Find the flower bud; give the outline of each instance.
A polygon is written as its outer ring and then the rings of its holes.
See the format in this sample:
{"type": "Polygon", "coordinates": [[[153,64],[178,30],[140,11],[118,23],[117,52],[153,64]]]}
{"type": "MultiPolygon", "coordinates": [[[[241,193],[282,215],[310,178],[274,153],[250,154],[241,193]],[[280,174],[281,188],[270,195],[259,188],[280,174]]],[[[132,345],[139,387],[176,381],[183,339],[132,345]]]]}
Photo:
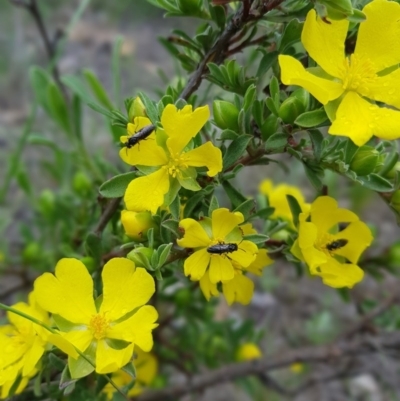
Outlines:
{"type": "Polygon", "coordinates": [[[236,360],[239,361],[247,361],[255,359],[258,359],[262,357],[262,353],[258,346],[256,344],[252,343],[243,343],[238,349],[236,353],[236,360]]]}
{"type": "Polygon", "coordinates": [[[238,131],[239,129],[238,121],[239,111],[234,104],[224,101],[216,100],[213,104],[213,113],[215,122],[219,128],[224,129],[230,129],[234,131],[238,131]]]}
{"type": "Polygon", "coordinates": [[[149,229],[155,226],[150,212],[137,212],[122,210],[121,213],[121,222],[127,235],[135,241],[140,242],[146,239],[147,233],[149,229]]]}
{"type": "Polygon", "coordinates": [[[46,189],[41,192],[38,202],[38,207],[40,212],[43,216],[50,217],[53,213],[55,209],[55,197],[54,193],[50,190],[46,189]]]}
{"type": "Polygon", "coordinates": [[[41,256],[42,252],[40,245],[36,242],[31,242],[26,245],[22,252],[22,255],[24,262],[33,263],[39,261],[41,256]]]}
{"type": "Polygon", "coordinates": [[[380,154],[376,149],[370,146],[364,145],[359,148],[351,161],[350,165],[350,169],[357,173],[360,176],[364,176],[372,173],[377,166],[379,159],[380,154]]]}
{"type": "Polygon", "coordinates": [[[151,263],[150,263],[154,250],[150,248],[146,247],[139,247],[132,250],[132,251],[128,253],[127,258],[133,261],[137,267],[145,267],[146,269],[150,269],[151,267],[151,263]]]}
{"type": "Polygon", "coordinates": [[[277,116],[273,114],[270,114],[265,120],[261,128],[262,137],[265,142],[269,137],[277,132],[279,124],[277,116]]]}
{"type": "Polygon", "coordinates": [[[291,96],[285,100],[281,105],[278,113],[280,117],[285,124],[293,124],[297,117],[301,114],[305,112],[305,107],[302,101],[298,99],[299,98],[295,96],[291,96]]]}
{"type": "Polygon", "coordinates": [[[143,117],[147,117],[144,105],[139,97],[136,97],[136,98],[132,100],[129,107],[128,116],[130,122],[133,122],[135,117],[141,116],[143,117]]]}
{"type": "Polygon", "coordinates": [[[391,170],[384,175],[387,178],[391,179],[395,178],[398,172],[400,172],[400,162],[397,162],[391,170]]]}
{"type": "Polygon", "coordinates": [[[89,193],[93,186],[89,178],[84,172],[80,171],[79,171],[74,175],[73,180],[73,189],[79,194],[83,196],[89,193]]]}
{"type": "Polygon", "coordinates": [[[306,111],[309,105],[309,102],[310,96],[309,92],[302,88],[298,88],[292,93],[290,97],[294,97],[298,99],[302,104],[304,107],[304,111],[306,111]]]}
{"type": "Polygon", "coordinates": [[[353,14],[353,10],[351,0],[318,0],[317,7],[316,7],[319,13],[322,17],[327,17],[332,20],[342,20],[353,14]]]}

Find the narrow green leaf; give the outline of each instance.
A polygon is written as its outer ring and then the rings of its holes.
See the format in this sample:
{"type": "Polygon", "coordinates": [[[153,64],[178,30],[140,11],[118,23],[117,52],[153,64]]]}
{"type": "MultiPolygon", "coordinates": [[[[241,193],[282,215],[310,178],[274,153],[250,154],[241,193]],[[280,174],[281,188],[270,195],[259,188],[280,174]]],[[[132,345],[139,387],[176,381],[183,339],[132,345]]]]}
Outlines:
{"type": "Polygon", "coordinates": [[[72,126],[73,132],[80,142],[82,142],[82,104],[81,99],[78,95],[74,93],[72,99],[72,104],[71,108],[72,114],[72,126]]]}
{"type": "Polygon", "coordinates": [[[323,146],[323,142],[324,138],[320,131],[317,129],[311,129],[307,131],[309,135],[313,146],[314,155],[317,162],[319,162],[321,157],[323,146]]]}
{"type": "Polygon", "coordinates": [[[208,212],[208,216],[211,216],[213,211],[219,208],[219,203],[217,198],[213,195],[211,198],[209,207],[208,212]]]}
{"type": "Polygon", "coordinates": [[[53,82],[48,84],[47,88],[47,92],[48,106],[51,114],[54,119],[65,132],[69,134],[71,133],[70,119],[69,115],[69,111],[64,97],[61,91],[57,85],[53,82]]]}
{"type": "Polygon", "coordinates": [[[138,95],[140,98],[145,107],[146,113],[153,125],[156,125],[159,119],[157,107],[153,101],[146,94],[142,92],[139,92],[138,95]]]}
{"type": "Polygon", "coordinates": [[[111,111],[113,107],[111,100],[110,100],[106,91],[97,77],[94,72],[88,69],[84,69],[86,70],[83,70],[83,74],[93,93],[96,98],[99,102],[101,104],[105,107],[111,111]]]}
{"type": "Polygon", "coordinates": [[[314,127],[318,126],[328,121],[328,118],[324,109],[322,108],[320,109],[311,111],[303,113],[297,117],[295,121],[293,122],[298,126],[307,128],[314,127]]]}
{"type": "Polygon", "coordinates": [[[41,67],[34,66],[29,69],[29,76],[31,84],[37,100],[40,105],[49,113],[48,97],[47,96],[47,88],[50,83],[52,83],[52,80],[49,74],[41,67]]]}
{"type": "Polygon", "coordinates": [[[279,112],[277,107],[276,107],[275,103],[271,97],[267,97],[266,100],[266,105],[271,112],[272,113],[276,116],[278,117],[279,116],[279,112]]]}
{"type": "Polygon", "coordinates": [[[286,195],[287,200],[292,214],[293,220],[295,227],[298,227],[299,221],[299,214],[302,213],[302,210],[297,200],[294,196],[290,195],[286,195]]]}
{"type": "Polygon", "coordinates": [[[311,168],[307,165],[303,163],[306,175],[310,182],[314,187],[317,191],[321,192],[323,185],[321,178],[321,175],[323,175],[323,169],[322,172],[317,172],[313,169],[311,168]]]}
{"type": "Polygon", "coordinates": [[[285,133],[275,133],[269,137],[265,143],[266,149],[268,151],[277,149],[285,147],[287,145],[288,135],[285,133]]]}
{"type": "Polygon", "coordinates": [[[257,71],[256,76],[260,77],[267,73],[272,66],[276,61],[279,54],[279,52],[275,51],[273,52],[265,53],[261,60],[257,71]]]}
{"type": "Polygon", "coordinates": [[[116,198],[124,196],[127,187],[131,181],[137,177],[137,172],[133,171],[135,172],[130,172],[121,174],[113,177],[102,184],[99,189],[100,194],[104,197],[109,198],[116,198]]]}
{"type": "MultiPolygon", "coordinates": [[[[243,236],[243,239],[246,240],[250,241],[256,244],[257,245],[265,244],[266,241],[269,240],[270,237],[266,235],[262,234],[251,234],[243,236]]],[[[239,247],[240,249],[240,245],[239,243],[239,247]]]]}
{"type": "Polygon", "coordinates": [[[169,219],[162,222],[161,225],[167,229],[177,237],[180,237],[179,224],[179,223],[177,220],[169,219]]]}
{"type": "Polygon", "coordinates": [[[349,165],[354,156],[357,152],[359,148],[350,138],[347,138],[346,141],[345,151],[344,162],[349,165]]]}
{"type": "Polygon", "coordinates": [[[367,176],[362,176],[364,177],[358,176],[356,181],[360,181],[364,187],[365,187],[378,192],[389,192],[393,190],[393,186],[389,181],[382,177],[376,174],[372,173],[367,176]]]}
{"type": "Polygon", "coordinates": [[[252,138],[250,135],[241,135],[233,141],[228,148],[224,156],[223,161],[224,170],[230,167],[242,156],[246,149],[249,143],[252,138]]]}
{"type": "Polygon", "coordinates": [[[287,25],[281,39],[278,49],[280,54],[285,54],[286,50],[296,43],[300,41],[303,25],[298,19],[292,19],[287,25]]]}
{"type": "Polygon", "coordinates": [[[173,245],[174,244],[170,243],[168,244],[164,244],[159,247],[157,251],[161,250],[158,261],[157,268],[159,268],[163,266],[169,256],[171,250],[173,245]]]}
{"type": "Polygon", "coordinates": [[[175,198],[169,206],[170,211],[172,215],[175,219],[179,220],[180,216],[180,211],[181,207],[180,198],[178,194],[175,197],[175,198]]]}
{"type": "Polygon", "coordinates": [[[256,205],[254,199],[247,199],[247,200],[235,208],[234,212],[238,212],[242,213],[246,221],[249,217],[256,212],[256,205]]]}
{"type": "Polygon", "coordinates": [[[242,204],[243,203],[247,200],[247,198],[232,186],[229,181],[224,181],[222,184],[225,191],[232,204],[232,207],[235,208],[242,204]]]}

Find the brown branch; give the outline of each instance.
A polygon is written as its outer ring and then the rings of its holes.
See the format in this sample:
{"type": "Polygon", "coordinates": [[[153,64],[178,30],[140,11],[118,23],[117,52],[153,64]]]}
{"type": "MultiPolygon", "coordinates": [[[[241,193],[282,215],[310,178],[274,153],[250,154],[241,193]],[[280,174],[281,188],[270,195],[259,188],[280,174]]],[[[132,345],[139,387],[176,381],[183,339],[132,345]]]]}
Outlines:
{"type": "Polygon", "coordinates": [[[93,232],[99,237],[101,237],[101,235],[108,223],[111,219],[118,208],[122,197],[118,197],[120,198],[115,198],[113,199],[109,202],[104,210],[96,227],[93,232]]]}
{"type": "Polygon", "coordinates": [[[196,376],[186,383],[175,385],[169,388],[158,390],[147,391],[133,400],[137,401],[166,401],[175,399],[187,394],[204,390],[205,388],[251,375],[255,375],[276,369],[286,367],[298,362],[336,362],[344,358],[384,351],[386,349],[397,349],[400,345],[400,331],[382,334],[379,338],[363,337],[365,338],[349,341],[343,341],[327,346],[306,347],[298,350],[294,350],[257,360],[232,364],[196,376]]]}
{"type": "MultiPolygon", "coordinates": [[[[38,28],[41,37],[44,43],[45,48],[49,61],[52,62],[56,55],[56,47],[57,43],[60,38],[59,31],[58,33],[53,41],[50,38],[45,24],[41,13],[36,0],[29,0],[25,1],[17,0],[8,0],[13,4],[20,7],[24,8],[30,13],[36,24],[38,28]]],[[[54,79],[59,87],[63,92],[64,96],[66,96],[65,89],[60,79],[60,74],[56,63],[54,63],[51,70],[54,79]]]]}

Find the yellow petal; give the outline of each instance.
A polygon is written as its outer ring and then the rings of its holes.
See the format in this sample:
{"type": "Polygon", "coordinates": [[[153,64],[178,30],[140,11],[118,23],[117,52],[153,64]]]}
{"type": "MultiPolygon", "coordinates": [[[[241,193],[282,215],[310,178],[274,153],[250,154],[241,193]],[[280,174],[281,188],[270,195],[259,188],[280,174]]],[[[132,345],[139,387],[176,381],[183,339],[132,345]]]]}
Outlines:
{"type": "Polygon", "coordinates": [[[298,238],[293,244],[290,250],[291,253],[298,259],[302,261],[304,261],[304,258],[302,252],[300,248],[298,238]]]}
{"type": "Polygon", "coordinates": [[[247,223],[240,225],[240,230],[241,230],[243,235],[257,234],[257,231],[254,229],[252,224],[250,223],[247,223]]]}
{"type": "Polygon", "coordinates": [[[184,263],[184,272],[186,276],[190,276],[191,280],[196,280],[196,281],[200,280],[203,276],[210,262],[210,254],[208,253],[206,247],[202,249],[195,252],[186,259],[184,263]]]}
{"type": "MultiPolygon", "coordinates": [[[[93,339],[93,336],[91,332],[86,328],[82,328],[82,330],[75,330],[67,332],[62,334],[65,339],[75,347],[81,351],[81,352],[85,352],[89,346],[93,339]]],[[[76,359],[75,356],[74,359],[76,359]]]]}
{"type": "Polygon", "coordinates": [[[111,328],[107,333],[107,337],[119,339],[137,344],[143,351],[148,352],[152,349],[153,343],[152,330],[156,328],[159,324],[155,323],[158,318],[158,314],[154,306],[146,305],[139,309],[134,315],[111,328]]]}
{"type": "Polygon", "coordinates": [[[103,301],[100,308],[100,312],[105,312],[108,320],[115,321],[134,309],[147,303],[155,291],[155,285],[153,277],[143,268],[139,268],[135,269],[135,265],[131,260],[124,258],[114,258],[107,262],[103,269],[102,275],[103,285],[103,301]]]}
{"type": "Polygon", "coordinates": [[[152,133],[149,137],[141,141],[137,144],[130,148],[124,147],[120,149],[119,154],[122,160],[126,163],[133,166],[139,165],[148,166],[159,166],[164,165],[168,163],[168,158],[163,148],[158,145],[156,141],[156,134],[152,133]]]}
{"type": "Polygon", "coordinates": [[[235,359],[238,361],[247,361],[255,359],[258,359],[262,357],[262,353],[260,349],[256,344],[252,343],[243,343],[238,349],[236,353],[235,359]]]}
{"type": "Polygon", "coordinates": [[[236,262],[242,267],[246,268],[253,262],[255,261],[258,250],[257,246],[251,241],[244,240],[238,244],[238,250],[229,254],[229,258],[230,258],[236,262]]]}
{"type": "Polygon", "coordinates": [[[362,98],[356,92],[348,92],[345,96],[337,111],[336,118],[328,132],[333,135],[341,135],[349,137],[358,146],[362,146],[374,135],[382,139],[392,140],[400,138],[400,112],[384,107],[379,107],[370,103],[362,98]]]}
{"type": "Polygon", "coordinates": [[[216,284],[211,282],[209,276],[209,272],[206,272],[200,280],[199,285],[200,283],[200,288],[207,301],[209,301],[211,297],[215,296],[213,297],[219,296],[219,292],[216,284]]]}
{"type": "Polygon", "coordinates": [[[164,109],[161,119],[161,123],[167,135],[168,135],[167,146],[172,155],[178,155],[190,141],[200,130],[208,120],[210,115],[208,106],[199,107],[192,112],[192,105],[187,105],[179,111],[174,104],[168,104],[164,109]]]}
{"type": "Polygon", "coordinates": [[[132,344],[127,347],[120,350],[115,349],[109,346],[106,341],[102,340],[97,341],[96,358],[96,372],[100,374],[105,374],[114,372],[118,370],[128,363],[133,354],[133,350],[134,346],[132,344]]]}
{"type": "Polygon", "coordinates": [[[125,193],[124,199],[127,209],[136,212],[149,210],[152,214],[156,213],[158,208],[164,203],[164,196],[168,191],[170,186],[169,181],[169,176],[167,172],[164,168],[160,168],[159,170],[149,175],[137,178],[130,182],[125,193]]]}
{"type": "Polygon", "coordinates": [[[233,278],[234,279],[222,284],[223,293],[226,300],[229,305],[232,305],[233,302],[238,302],[244,305],[248,305],[252,299],[254,288],[254,283],[247,277],[242,274],[238,274],[233,278]]]}
{"type": "Polygon", "coordinates": [[[121,213],[121,222],[124,228],[126,234],[131,237],[136,241],[141,242],[146,236],[147,232],[150,228],[154,227],[154,223],[150,212],[137,212],[122,210],[121,213]]]}
{"type": "Polygon", "coordinates": [[[319,101],[323,104],[327,104],[328,102],[337,98],[343,93],[343,86],[339,83],[318,77],[308,72],[298,60],[290,56],[280,55],[278,59],[281,69],[281,80],[286,85],[297,85],[304,88],[309,92],[319,101]]]}
{"type": "Polygon", "coordinates": [[[371,61],[375,67],[375,73],[392,66],[400,62],[400,5],[393,1],[379,0],[375,0],[366,5],[363,10],[367,18],[364,22],[360,23],[355,50],[355,54],[371,61]]]}
{"type": "Polygon", "coordinates": [[[320,267],[321,272],[317,274],[322,277],[323,283],[334,288],[338,288],[347,287],[352,288],[356,283],[360,282],[363,278],[364,274],[363,270],[356,265],[352,264],[342,264],[335,260],[336,259],[331,258],[328,262],[320,267]]]}
{"type": "Polygon", "coordinates": [[[315,248],[315,243],[318,237],[318,231],[316,226],[312,223],[304,222],[300,222],[299,229],[298,244],[305,261],[309,267],[311,274],[316,274],[316,270],[321,264],[326,263],[328,257],[322,252],[315,248]]]}
{"type": "Polygon", "coordinates": [[[30,347],[27,351],[24,356],[24,363],[22,373],[23,376],[27,376],[34,370],[36,365],[44,353],[45,349],[44,347],[44,343],[37,335],[33,340],[33,341],[30,347]]]}
{"type": "Polygon", "coordinates": [[[310,211],[311,217],[311,221],[318,229],[320,235],[327,232],[339,223],[349,223],[354,222],[359,220],[358,216],[354,213],[349,210],[345,209],[338,208],[338,204],[336,200],[331,197],[327,196],[320,196],[312,203],[310,211]]]}
{"type": "Polygon", "coordinates": [[[57,264],[55,270],[55,276],[49,273],[45,273],[36,279],[34,285],[35,296],[38,303],[43,309],[55,314],[59,315],[73,323],[88,323],[92,315],[97,314],[93,298],[93,281],[84,264],[79,260],[72,258],[63,258],[57,264]]]}
{"type": "Polygon", "coordinates": [[[265,267],[273,263],[273,260],[268,256],[267,251],[266,249],[259,249],[256,258],[246,269],[248,271],[256,275],[261,276],[264,268],[265,267]]]}
{"type": "Polygon", "coordinates": [[[182,155],[183,160],[185,160],[188,166],[197,167],[202,167],[204,166],[208,168],[207,176],[213,177],[222,171],[222,155],[221,150],[208,141],[204,144],[182,155]]]}
{"type": "Polygon", "coordinates": [[[158,363],[157,359],[154,354],[145,352],[139,348],[141,347],[135,347],[135,352],[136,358],[134,361],[136,372],[136,379],[142,384],[148,385],[152,382],[156,375],[158,370],[158,363]]]}
{"type": "Polygon", "coordinates": [[[343,230],[338,233],[333,237],[336,239],[346,239],[348,242],[344,247],[340,248],[333,253],[344,257],[354,264],[357,263],[360,256],[364,251],[371,243],[373,239],[372,233],[368,226],[364,223],[360,221],[357,221],[350,224],[343,230]]]}
{"type": "Polygon", "coordinates": [[[225,237],[236,227],[244,221],[243,215],[239,212],[231,212],[225,208],[220,208],[212,211],[212,228],[213,236],[215,240],[224,241],[225,237]]]}
{"type": "Polygon", "coordinates": [[[324,21],[317,15],[315,10],[313,9],[308,12],[301,36],[301,40],[305,48],[309,54],[316,62],[320,66],[329,74],[334,77],[342,77],[345,58],[345,44],[349,23],[347,19],[336,21],[332,20],[329,24],[324,21]]]}
{"type": "Polygon", "coordinates": [[[77,359],[79,355],[75,348],[67,339],[63,337],[59,334],[50,334],[47,339],[49,343],[50,343],[72,358],[77,359]]]}
{"type": "Polygon", "coordinates": [[[212,255],[211,257],[209,271],[210,280],[212,283],[223,282],[228,281],[233,279],[234,275],[234,270],[232,264],[228,258],[224,255],[212,255]]]}
{"type": "Polygon", "coordinates": [[[203,228],[200,223],[193,219],[189,218],[180,221],[179,226],[184,229],[184,235],[182,239],[177,239],[177,244],[182,247],[190,248],[205,247],[209,246],[211,241],[207,234],[203,228]]]}
{"type": "Polygon", "coordinates": [[[400,108],[400,69],[397,69],[392,72],[388,74],[383,76],[379,76],[370,82],[367,80],[363,82],[357,90],[358,93],[368,98],[373,100],[382,102],[395,107],[400,108]]]}

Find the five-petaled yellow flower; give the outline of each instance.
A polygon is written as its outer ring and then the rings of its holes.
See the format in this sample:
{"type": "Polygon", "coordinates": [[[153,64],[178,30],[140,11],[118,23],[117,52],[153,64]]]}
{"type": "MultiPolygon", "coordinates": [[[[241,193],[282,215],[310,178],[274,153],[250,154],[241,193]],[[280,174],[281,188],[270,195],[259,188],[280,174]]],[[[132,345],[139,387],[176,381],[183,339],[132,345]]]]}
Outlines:
{"type": "Polygon", "coordinates": [[[259,188],[260,192],[268,197],[269,205],[275,209],[273,214],[269,218],[274,219],[281,218],[289,222],[291,228],[294,228],[292,212],[291,211],[286,195],[290,195],[294,197],[298,202],[303,212],[308,212],[310,205],[306,203],[303,195],[298,187],[289,185],[283,183],[278,185],[274,187],[271,180],[267,179],[267,180],[262,181],[259,188]]]}
{"type": "Polygon", "coordinates": [[[325,284],[335,288],[347,287],[351,288],[363,278],[364,272],[357,264],[360,256],[371,243],[373,239],[371,232],[367,225],[359,220],[358,216],[349,210],[338,208],[337,201],[327,195],[317,198],[312,204],[309,213],[301,213],[299,217],[299,228],[298,237],[291,250],[296,257],[306,262],[312,275],[319,275],[325,284]],[[342,230],[340,225],[347,225],[342,230]]]}
{"type": "Polygon", "coordinates": [[[258,346],[254,343],[248,342],[249,343],[244,343],[240,345],[236,352],[236,360],[239,361],[246,361],[263,358],[262,357],[262,352],[258,346]]]}
{"type": "MultiPolygon", "coordinates": [[[[59,261],[55,270],[55,275],[46,272],[36,280],[34,285],[37,302],[45,310],[51,312],[56,323],[64,338],[87,356],[95,365],[96,372],[101,374],[115,372],[129,362],[134,350],[134,345],[138,345],[143,351],[150,351],[153,345],[152,330],[157,326],[156,322],[158,315],[154,307],[146,304],[155,291],[154,278],[143,268],[136,268],[133,262],[124,258],[113,258],[104,267],[102,273],[103,291],[102,295],[94,301],[93,296],[94,287],[92,279],[85,266],[81,261],[71,258],[66,258],[59,261]]],[[[80,356],[75,359],[69,356],[69,369],[73,378],[81,377],[90,373],[94,368],[80,356]]]]}
{"type": "MultiPolygon", "coordinates": [[[[220,149],[216,147],[209,141],[193,149],[191,141],[209,119],[209,110],[208,106],[199,107],[193,111],[191,105],[187,105],[179,111],[175,105],[169,104],[164,109],[161,118],[161,122],[163,129],[159,129],[148,137],[129,149],[125,147],[121,149],[120,156],[125,162],[139,168],[143,166],[151,167],[155,170],[133,180],[128,186],[124,198],[127,209],[133,211],[142,211],[149,210],[154,214],[160,206],[170,204],[181,186],[187,189],[196,191],[201,189],[196,180],[197,172],[195,167],[208,167],[207,175],[214,178],[222,169],[222,155],[220,149]],[[173,192],[166,203],[164,197],[169,191],[173,192]]],[[[152,123],[145,117],[136,117],[133,124],[128,124],[128,132],[132,134],[152,123]]],[[[124,136],[120,140],[125,143],[128,137],[124,136]]]]}
{"type": "Polygon", "coordinates": [[[345,52],[345,42],[349,24],[348,20],[333,21],[325,22],[317,16],[314,10],[309,11],[304,26],[301,39],[306,50],[319,66],[305,70],[301,63],[293,57],[284,55],[279,56],[282,82],[287,85],[299,85],[307,90],[324,105],[333,123],[329,129],[329,134],[348,136],[359,146],[363,145],[374,135],[383,139],[392,140],[400,137],[400,112],[391,108],[377,106],[373,101],[381,102],[400,109],[400,70],[397,66],[400,62],[400,4],[394,1],[374,0],[365,6],[363,11],[367,19],[360,24],[354,53],[346,57],[345,52]]]}
{"type": "MultiPolygon", "coordinates": [[[[38,371],[38,364],[46,349],[48,333],[42,327],[23,317],[11,312],[6,312],[10,325],[0,326],[0,385],[1,389],[0,394],[1,399],[7,398],[11,389],[18,378],[22,377],[16,390],[16,394],[21,393],[28,383],[29,379],[35,375],[38,371]]],[[[33,293],[29,294],[29,303],[19,302],[11,307],[34,318],[47,324],[49,320],[48,314],[35,304],[33,293]]]]}
{"type": "Polygon", "coordinates": [[[199,221],[189,218],[181,220],[180,227],[184,229],[184,237],[177,240],[178,245],[185,248],[194,248],[194,253],[187,258],[184,263],[184,272],[186,276],[190,276],[192,280],[199,280],[208,272],[210,283],[227,282],[235,278],[235,268],[246,268],[255,260],[258,250],[257,246],[252,242],[247,240],[243,240],[243,232],[239,226],[244,220],[243,215],[239,212],[231,212],[225,208],[220,208],[212,211],[212,218],[205,217],[199,221]],[[211,252],[210,247],[219,247],[226,250],[218,253],[211,252]],[[228,250],[229,243],[236,250],[228,250]]]}

